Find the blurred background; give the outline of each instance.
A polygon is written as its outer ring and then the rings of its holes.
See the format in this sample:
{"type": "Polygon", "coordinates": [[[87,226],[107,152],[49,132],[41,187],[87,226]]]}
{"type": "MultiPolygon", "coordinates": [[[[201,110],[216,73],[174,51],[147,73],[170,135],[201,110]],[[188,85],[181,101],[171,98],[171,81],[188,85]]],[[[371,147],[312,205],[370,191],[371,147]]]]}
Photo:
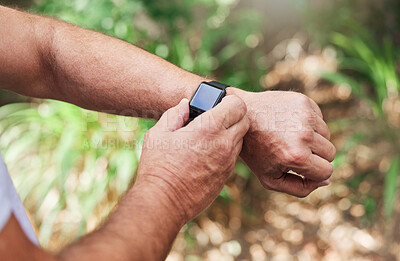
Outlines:
{"type": "MultiPolygon", "coordinates": [[[[331,185],[318,190],[303,200],[283,194],[266,191],[243,163],[238,162],[234,174],[212,206],[182,229],[167,260],[172,261],[229,260],[336,260],[400,260],[400,203],[398,190],[400,165],[400,4],[398,0],[328,1],[308,0],[89,0],[0,0],[4,5],[21,8],[30,12],[51,16],[131,42],[189,71],[217,78],[221,81],[250,91],[289,90],[305,93],[320,105],[332,132],[332,139],[338,151],[331,185]]],[[[1,91],[0,96],[0,149],[43,247],[54,252],[96,228],[107,216],[135,178],[140,151],[140,143],[146,130],[153,125],[152,121],[112,116],[88,111],[61,102],[31,99],[1,91]]]]}

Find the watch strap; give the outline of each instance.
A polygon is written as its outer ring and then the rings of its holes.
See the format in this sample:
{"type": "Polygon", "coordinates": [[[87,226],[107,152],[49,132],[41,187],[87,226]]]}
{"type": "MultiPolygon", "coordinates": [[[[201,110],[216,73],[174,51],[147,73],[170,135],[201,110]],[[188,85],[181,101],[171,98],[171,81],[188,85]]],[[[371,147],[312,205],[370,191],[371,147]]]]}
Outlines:
{"type": "Polygon", "coordinates": [[[226,89],[226,88],[231,86],[215,81],[209,81],[211,82],[206,82],[209,84],[218,88],[222,89],[226,89]]]}
{"type": "Polygon", "coordinates": [[[189,120],[191,121],[195,118],[199,116],[204,112],[202,111],[200,111],[195,109],[191,107],[190,106],[189,120]]]}

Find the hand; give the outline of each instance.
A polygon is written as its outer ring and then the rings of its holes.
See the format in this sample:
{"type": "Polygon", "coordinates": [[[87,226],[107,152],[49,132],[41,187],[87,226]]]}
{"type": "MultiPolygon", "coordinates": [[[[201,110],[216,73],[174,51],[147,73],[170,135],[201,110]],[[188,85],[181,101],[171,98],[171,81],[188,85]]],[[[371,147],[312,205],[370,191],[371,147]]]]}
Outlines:
{"type": "Polygon", "coordinates": [[[322,114],[316,103],[302,94],[293,92],[271,91],[260,93],[251,93],[229,87],[228,93],[232,92],[244,100],[248,108],[248,116],[250,120],[250,129],[244,140],[243,150],[241,156],[246,163],[259,179],[265,188],[286,193],[300,197],[305,197],[320,186],[329,185],[329,179],[333,171],[333,167],[330,163],[334,159],[336,152],[334,145],[330,142],[330,132],[326,124],[323,120],[322,114]],[[287,172],[294,172],[302,176],[297,175],[287,172]]]}
{"type": "Polygon", "coordinates": [[[144,183],[160,191],[160,198],[167,198],[176,208],[182,220],[186,222],[193,218],[213,202],[222,189],[227,179],[233,171],[237,157],[242,149],[243,139],[249,128],[249,122],[246,116],[247,109],[245,103],[239,98],[235,96],[224,97],[222,102],[210,111],[204,113],[186,126],[182,128],[189,116],[188,100],[184,99],[181,103],[167,111],[155,126],[146,133],[144,141],[142,154],[139,165],[138,176],[138,183],[144,183]]]}

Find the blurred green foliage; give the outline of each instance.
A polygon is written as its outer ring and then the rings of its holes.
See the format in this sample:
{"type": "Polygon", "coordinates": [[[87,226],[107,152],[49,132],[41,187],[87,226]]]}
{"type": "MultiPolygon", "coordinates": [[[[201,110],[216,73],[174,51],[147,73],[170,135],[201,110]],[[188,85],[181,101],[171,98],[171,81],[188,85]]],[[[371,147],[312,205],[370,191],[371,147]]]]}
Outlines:
{"type": "Polygon", "coordinates": [[[331,41],[331,32],[341,32],[348,36],[364,34],[366,27],[368,32],[374,35],[377,39],[381,39],[386,35],[390,35],[392,40],[399,41],[400,23],[400,18],[398,14],[400,13],[400,3],[396,0],[368,1],[360,1],[338,0],[327,1],[321,4],[316,1],[302,0],[297,3],[302,5],[301,11],[305,26],[304,28],[313,39],[323,45],[328,45],[331,41]]]}
{"type": "MultiPolygon", "coordinates": [[[[375,116],[375,121],[368,124],[374,124],[378,127],[368,130],[362,130],[362,135],[367,137],[362,142],[385,140],[391,145],[391,164],[386,174],[383,195],[383,210],[387,218],[392,217],[398,191],[398,181],[399,171],[398,166],[400,147],[399,141],[400,137],[400,129],[389,122],[388,117],[388,112],[385,108],[385,104],[399,96],[400,88],[400,50],[399,46],[400,24],[399,16],[400,6],[399,1],[368,2],[368,4],[355,1],[340,0],[331,2],[331,7],[319,12],[310,12],[309,31],[320,43],[333,45],[339,53],[338,60],[340,70],[336,73],[324,73],[321,78],[337,84],[343,84],[349,86],[355,96],[369,104],[375,116]],[[325,23],[320,20],[328,18],[333,23],[325,23]],[[373,131],[379,130],[378,134],[373,131]]],[[[364,204],[367,215],[377,208],[372,197],[366,197],[364,204]]],[[[347,154],[353,146],[362,141],[358,141],[340,151],[335,162],[347,154]]],[[[346,126],[349,130],[354,124],[346,126]]],[[[343,158],[343,163],[347,160],[343,158]]]]}
{"type": "Polygon", "coordinates": [[[367,33],[363,34],[357,34],[349,36],[339,33],[332,33],[331,39],[333,44],[343,51],[343,56],[340,60],[340,68],[346,71],[350,71],[355,74],[348,76],[342,73],[326,74],[322,78],[338,83],[343,83],[347,84],[351,87],[354,94],[363,99],[369,101],[375,113],[379,117],[384,117],[384,109],[383,104],[388,95],[397,95],[400,90],[400,80],[397,70],[397,66],[399,59],[400,49],[396,49],[391,37],[386,37],[381,45],[377,44],[374,40],[372,36],[367,33]]]}
{"type": "Polygon", "coordinates": [[[377,122],[382,129],[379,136],[380,139],[385,139],[392,145],[393,155],[391,166],[385,176],[384,196],[383,200],[384,211],[387,217],[391,217],[393,213],[398,187],[397,182],[399,174],[398,164],[399,156],[396,154],[400,151],[399,140],[399,129],[391,125],[388,121],[388,117],[385,111],[385,103],[391,97],[398,97],[400,90],[400,78],[398,68],[400,61],[400,48],[396,47],[391,36],[386,36],[381,43],[376,42],[374,36],[364,31],[364,33],[351,34],[350,36],[336,32],[331,34],[331,41],[342,53],[340,60],[340,66],[341,72],[325,74],[321,77],[337,84],[345,84],[351,87],[354,94],[361,99],[367,101],[371,106],[377,119],[377,122]]]}
{"type": "MultiPolygon", "coordinates": [[[[70,104],[54,101],[44,101],[39,104],[33,103],[12,104],[0,108],[0,131],[1,135],[0,144],[5,153],[5,160],[14,163],[8,167],[19,175],[14,176],[14,181],[17,187],[21,198],[32,213],[38,213],[36,223],[45,225],[40,226],[39,238],[42,245],[47,246],[54,230],[53,226],[63,211],[78,213],[77,220],[66,221],[64,227],[58,232],[65,236],[70,232],[70,225],[74,226],[74,222],[80,223],[79,235],[86,231],[86,222],[98,204],[108,197],[106,188],[111,187],[120,195],[127,189],[138,163],[138,152],[135,146],[118,146],[118,144],[131,145],[124,136],[113,131],[107,131],[107,124],[118,121],[121,117],[106,115],[101,116],[97,113],[83,110],[70,104]]],[[[132,118],[123,118],[123,126],[139,126],[137,120],[132,118]]],[[[105,217],[112,208],[114,204],[102,204],[103,209],[100,215],[105,217]]],[[[133,128],[136,135],[146,130],[139,128],[133,128]]],[[[119,196],[113,196],[117,200],[119,196]]]]}

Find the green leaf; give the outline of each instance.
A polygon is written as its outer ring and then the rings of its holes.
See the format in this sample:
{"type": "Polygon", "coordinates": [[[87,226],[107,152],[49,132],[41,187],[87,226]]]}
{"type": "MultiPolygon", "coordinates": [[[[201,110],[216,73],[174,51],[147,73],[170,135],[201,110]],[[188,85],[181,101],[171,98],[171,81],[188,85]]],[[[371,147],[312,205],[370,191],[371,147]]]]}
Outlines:
{"type": "Polygon", "coordinates": [[[392,161],[389,169],[385,176],[384,197],[384,209],[386,217],[388,218],[392,217],[394,209],[395,203],[398,187],[399,165],[399,157],[395,156],[392,161]]]}

